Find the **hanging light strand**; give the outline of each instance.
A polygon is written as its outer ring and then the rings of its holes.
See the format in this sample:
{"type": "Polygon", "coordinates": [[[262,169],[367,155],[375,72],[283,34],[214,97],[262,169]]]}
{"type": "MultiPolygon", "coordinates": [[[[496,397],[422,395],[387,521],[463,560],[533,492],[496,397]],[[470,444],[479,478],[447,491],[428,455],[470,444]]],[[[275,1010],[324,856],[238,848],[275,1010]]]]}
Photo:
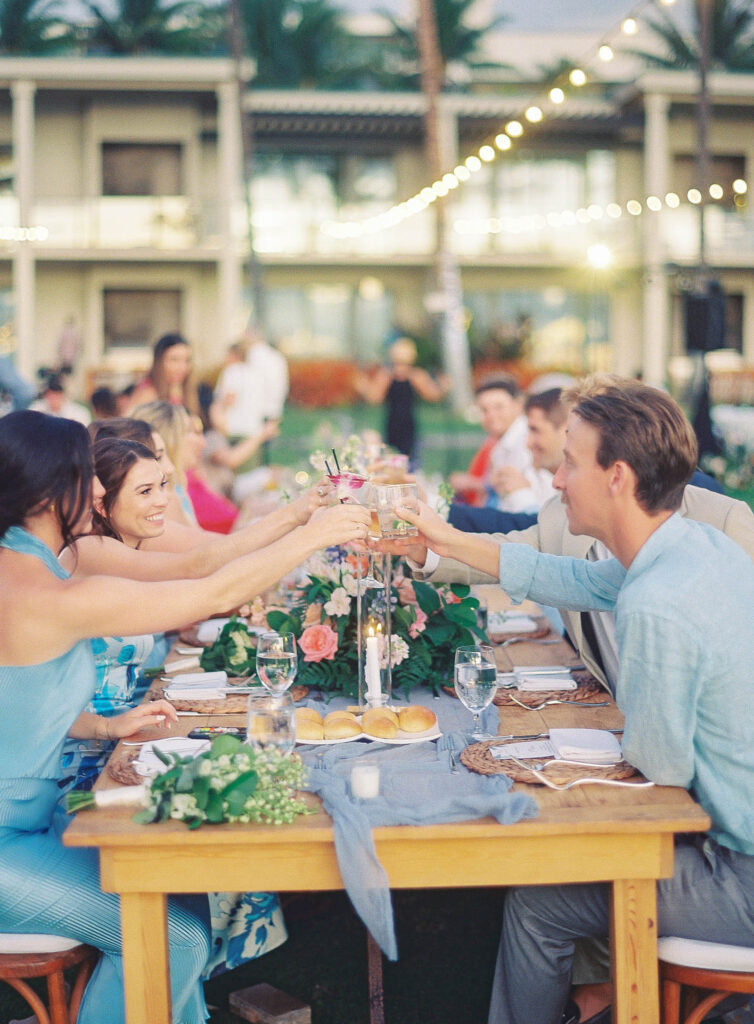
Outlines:
{"type": "Polygon", "coordinates": [[[647,8],[668,7],[676,0],[640,0],[609,32],[603,34],[596,51],[592,47],[583,60],[575,62],[549,85],[546,93],[529,104],[520,115],[509,120],[501,131],[437,180],[423,187],[407,199],[376,215],[357,221],[325,221],[320,226],[320,231],[335,238],[346,239],[379,232],[393,227],[404,220],[421,212],[468,181],[486,165],[494,162],[500,155],[511,151],[515,142],[524,136],[528,126],[540,124],[547,117],[547,111],[560,108],[569,99],[569,89],[580,90],[589,80],[587,69],[598,59],[603,63],[614,59],[615,51],[609,40],[623,36],[634,36],[639,30],[640,18],[647,8]]]}

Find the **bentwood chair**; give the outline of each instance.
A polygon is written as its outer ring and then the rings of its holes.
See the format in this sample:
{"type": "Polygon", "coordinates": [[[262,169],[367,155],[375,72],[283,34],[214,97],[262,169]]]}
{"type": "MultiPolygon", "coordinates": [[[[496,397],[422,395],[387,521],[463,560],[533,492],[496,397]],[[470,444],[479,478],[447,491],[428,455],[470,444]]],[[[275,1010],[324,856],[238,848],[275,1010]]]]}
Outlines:
{"type": "Polygon", "coordinates": [[[659,938],[658,947],[662,1001],[662,1024],[699,1024],[714,1007],[730,994],[754,994],[754,948],[744,947],[673,937],[659,938]]]}
{"type": "Polygon", "coordinates": [[[0,933],[0,980],[5,981],[21,994],[36,1015],[40,1024],[75,1024],[83,992],[99,956],[99,950],[73,939],[52,935],[0,933]],[[25,979],[44,976],[47,980],[49,1010],[25,979]],[[76,965],[78,969],[69,999],[66,992],[63,971],[76,965]]]}

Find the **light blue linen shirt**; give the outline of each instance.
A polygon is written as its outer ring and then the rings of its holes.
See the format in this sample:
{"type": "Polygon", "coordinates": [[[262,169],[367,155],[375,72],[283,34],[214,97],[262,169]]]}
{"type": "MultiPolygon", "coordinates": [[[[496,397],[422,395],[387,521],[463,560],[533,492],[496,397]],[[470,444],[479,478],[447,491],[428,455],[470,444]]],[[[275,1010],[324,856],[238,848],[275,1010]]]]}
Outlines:
{"type": "Polygon", "coordinates": [[[627,760],[658,784],[682,786],[690,790],[712,819],[711,836],[722,845],[747,854],[754,855],[754,815],[750,812],[754,788],[754,566],[745,552],[717,529],[673,515],[650,536],[627,571],[614,559],[597,563],[540,553],[525,545],[502,544],[500,554],[500,582],[515,602],[526,598],[576,610],[614,610],[620,665],[615,698],[626,719],[623,747],[627,760]]]}

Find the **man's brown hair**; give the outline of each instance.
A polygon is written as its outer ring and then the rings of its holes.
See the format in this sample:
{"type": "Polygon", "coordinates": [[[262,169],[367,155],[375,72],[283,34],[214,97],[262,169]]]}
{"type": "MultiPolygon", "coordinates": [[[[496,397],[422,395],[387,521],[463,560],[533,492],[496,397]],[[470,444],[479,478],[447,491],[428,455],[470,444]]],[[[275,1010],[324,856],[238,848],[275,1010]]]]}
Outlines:
{"type": "Polygon", "coordinates": [[[567,393],[565,399],[573,403],[572,412],[597,430],[600,436],[596,458],[599,465],[605,469],[617,461],[625,461],[637,476],[636,499],[648,514],[679,509],[684,489],[696,467],[698,448],[694,433],[680,406],[666,393],[637,381],[612,375],[593,375],[567,393]]]}

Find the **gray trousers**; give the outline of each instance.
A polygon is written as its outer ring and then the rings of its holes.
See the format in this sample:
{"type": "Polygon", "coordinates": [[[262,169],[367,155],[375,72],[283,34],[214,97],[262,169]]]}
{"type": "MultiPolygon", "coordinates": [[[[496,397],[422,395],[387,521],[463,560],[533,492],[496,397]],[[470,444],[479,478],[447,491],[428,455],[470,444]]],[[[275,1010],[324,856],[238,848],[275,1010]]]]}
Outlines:
{"type": "MultiPolygon", "coordinates": [[[[559,1024],[570,988],[575,939],[584,938],[605,938],[609,933],[610,885],[603,883],[513,888],[507,893],[488,1024],[559,1024]]],[[[705,836],[676,841],[674,877],[658,882],[658,935],[670,935],[754,947],[754,858],[720,846],[705,836]]]]}

